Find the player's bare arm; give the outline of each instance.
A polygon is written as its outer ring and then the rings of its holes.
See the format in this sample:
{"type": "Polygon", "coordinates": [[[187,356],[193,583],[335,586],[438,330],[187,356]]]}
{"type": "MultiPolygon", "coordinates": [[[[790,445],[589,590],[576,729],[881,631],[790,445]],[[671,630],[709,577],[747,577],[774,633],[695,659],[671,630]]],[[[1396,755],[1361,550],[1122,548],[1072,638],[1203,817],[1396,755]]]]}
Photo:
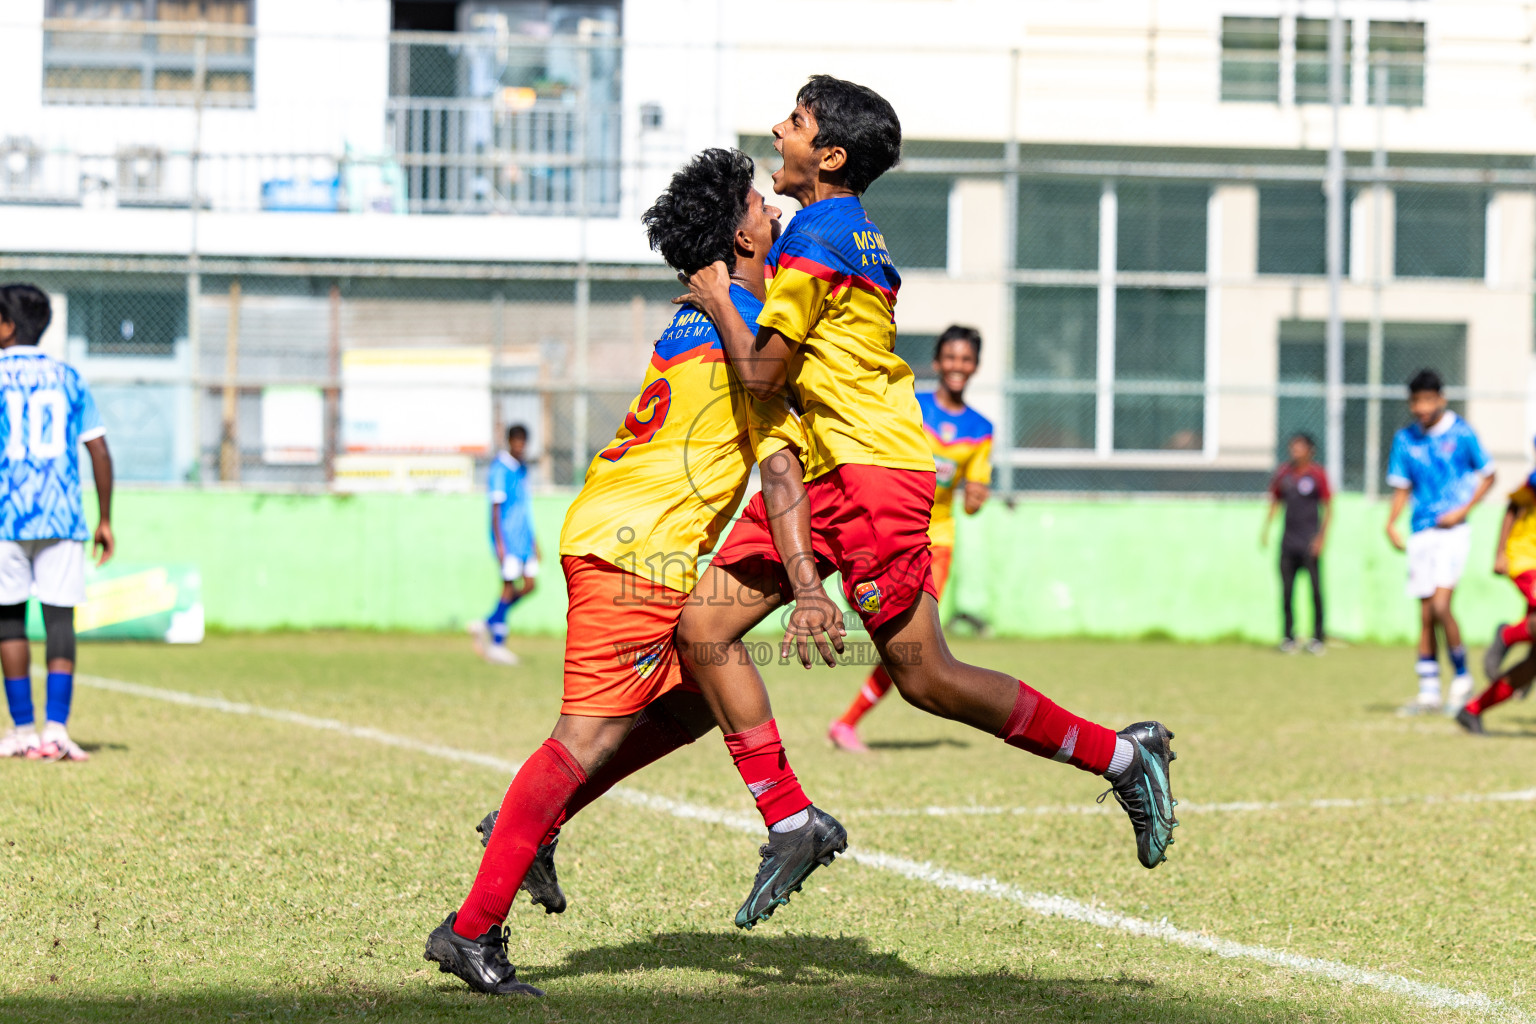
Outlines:
{"type": "Polygon", "coordinates": [[[1483,500],[1492,488],[1496,478],[1496,473],[1490,472],[1485,476],[1481,477],[1472,497],[1466,504],[1443,515],[1437,520],[1437,526],[1444,528],[1450,528],[1464,523],[1473,507],[1483,500]]]}
{"type": "Polygon", "coordinates": [[[990,486],[976,481],[967,481],[964,490],[964,508],[967,515],[976,515],[990,497],[990,486]]]}
{"type": "Polygon", "coordinates": [[[1311,553],[1314,557],[1320,556],[1326,543],[1327,534],[1331,523],[1333,508],[1331,497],[1321,501],[1321,521],[1318,534],[1313,540],[1310,547],[1311,553]]]}
{"type": "Polygon", "coordinates": [[[1406,545],[1402,538],[1397,526],[1397,522],[1408,503],[1411,491],[1407,488],[1395,488],[1386,525],[1386,535],[1390,543],[1399,551],[1406,551],[1406,545]]]}
{"type": "Polygon", "coordinates": [[[1260,540],[1260,548],[1266,548],[1271,526],[1276,516],[1280,506],[1279,500],[1271,496],[1267,513],[1261,529],[1260,540]]]}
{"type": "Polygon", "coordinates": [[[674,304],[694,304],[705,313],[715,325],[728,359],[747,390],[759,400],[771,400],[782,394],[787,377],[788,362],[793,346],[781,333],[771,327],[755,330],[744,321],[730,297],[731,275],[723,262],[718,261],[688,276],[678,275],[688,286],[690,292],[674,299],[674,304]]]}
{"type": "Polygon", "coordinates": [[[781,659],[789,659],[792,648],[798,648],[798,657],[804,667],[810,669],[814,660],[806,640],[810,639],[828,666],[836,665],[836,655],[843,652],[845,630],[840,610],[827,594],[817,568],[811,542],[810,505],[803,484],[804,467],[794,452],[786,448],[774,453],[761,464],[763,494],[774,545],[778,551],[791,584],[795,606],[789,617],[780,650],[781,659]]]}
{"type": "Polygon", "coordinates": [[[1520,514],[1520,508],[1511,502],[1506,508],[1501,524],[1500,532],[1496,545],[1493,572],[1497,575],[1508,575],[1509,566],[1507,552],[1508,541],[1514,525],[1520,514]]]}
{"type": "Polygon", "coordinates": [[[494,540],[496,557],[499,563],[506,559],[506,547],[502,529],[502,513],[503,503],[496,502],[491,504],[491,524],[494,540]]]}
{"type": "Polygon", "coordinates": [[[91,459],[98,504],[98,524],[93,535],[92,549],[97,567],[104,564],[114,555],[115,541],[111,526],[111,508],[113,484],[113,466],[106,439],[102,436],[84,442],[91,459]]]}

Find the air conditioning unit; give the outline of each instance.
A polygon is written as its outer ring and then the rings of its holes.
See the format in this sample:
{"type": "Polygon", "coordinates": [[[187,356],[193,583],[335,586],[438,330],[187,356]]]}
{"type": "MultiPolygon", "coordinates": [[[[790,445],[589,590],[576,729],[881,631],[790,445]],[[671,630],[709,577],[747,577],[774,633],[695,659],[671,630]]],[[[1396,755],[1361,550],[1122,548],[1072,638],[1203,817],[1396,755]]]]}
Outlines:
{"type": "Polygon", "coordinates": [[[116,186],[119,197],[123,199],[158,197],[161,193],[165,154],[162,149],[144,146],[119,148],[116,157],[116,186]]]}
{"type": "Polygon", "coordinates": [[[31,192],[41,183],[43,154],[30,138],[11,136],[0,141],[0,193],[14,194],[31,192]]]}

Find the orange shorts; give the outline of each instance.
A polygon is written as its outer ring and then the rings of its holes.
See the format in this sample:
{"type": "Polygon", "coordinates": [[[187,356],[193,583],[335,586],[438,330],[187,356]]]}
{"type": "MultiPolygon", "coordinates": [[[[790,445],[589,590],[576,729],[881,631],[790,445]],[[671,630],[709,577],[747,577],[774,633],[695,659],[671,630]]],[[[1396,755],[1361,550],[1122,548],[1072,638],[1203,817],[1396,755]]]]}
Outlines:
{"type": "Polygon", "coordinates": [[[951,566],[953,551],[952,547],[935,545],[930,547],[931,557],[931,568],[936,594],[936,600],[942,598],[951,566]]]}
{"type": "Polygon", "coordinates": [[[569,595],[562,714],[614,719],[637,713],[661,695],[675,689],[698,689],[684,674],[674,643],[675,629],[689,596],[595,558],[566,555],[561,560],[569,595]]]}

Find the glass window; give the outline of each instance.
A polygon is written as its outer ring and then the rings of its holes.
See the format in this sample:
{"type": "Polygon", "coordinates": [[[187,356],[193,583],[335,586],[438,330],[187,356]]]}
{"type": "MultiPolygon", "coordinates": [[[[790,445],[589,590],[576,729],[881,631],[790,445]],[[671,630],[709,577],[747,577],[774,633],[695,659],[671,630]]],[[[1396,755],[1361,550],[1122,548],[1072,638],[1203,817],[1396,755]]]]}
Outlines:
{"type": "MultiPolygon", "coordinates": [[[[1281,385],[1293,385],[1288,394],[1281,394],[1277,404],[1276,458],[1284,459],[1286,441],[1297,432],[1308,433],[1319,443],[1318,458],[1326,461],[1326,407],[1325,403],[1326,325],[1319,321],[1282,321],[1279,330],[1279,378],[1281,385]]],[[[1383,323],[1382,384],[1389,388],[1402,388],[1413,374],[1425,367],[1436,369],[1450,388],[1464,386],[1466,378],[1466,327],[1458,323],[1389,323],[1383,323]]],[[[1343,428],[1344,488],[1362,490],[1365,478],[1365,439],[1368,399],[1346,398],[1343,428]]],[[[1363,322],[1345,322],[1344,381],[1346,385],[1367,385],[1369,325],[1363,322]]],[[[1402,399],[1386,398],[1382,400],[1378,439],[1379,463],[1374,469],[1378,482],[1384,477],[1393,434],[1408,421],[1402,399]]],[[[1453,401],[1450,406],[1462,412],[1463,402],[1453,401]]]]}
{"type": "Polygon", "coordinates": [[[1018,267],[1026,269],[1097,270],[1099,258],[1099,215],[1102,187],[1098,182],[1026,180],[1019,185],[1018,222],[1018,267]]]}
{"type": "MultiPolygon", "coordinates": [[[[1205,291],[1197,289],[1118,289],[1116,297],[1116,354],[1115,379],[1118,383],[1202,385],[1205,375],[1205,291]]],[[[1114,411],[1114,445],[1117,450],[1199,450],[1203,445],[1204,396],[1187,386],[1166,394],[1142,387],[1127,392],[1117,388],[1114,411]]]]}
{"type": "Polygon", "coordinates": [[[1098,300],[1096,288],[1025,287],[1015,290],[1014,379],[1025,385],[1024,390],[1014,389],[1013,408],[1014,445],[1021,448],[1092,449],[1095,444],[1095,384],[1097,369],[1098,300]]]}
{"type": "Polygon", "coordinates": [[[919,174],[891,173],[881,177],[862,198],[865,209],[884,237],[888,250],[898,269],[942,269],[947,267],[949,203],[952,180],[949,176],[919,174]]]}
{"type": "Polygon", "coordinates": [[[1221,100],[1226,101],[1279,102],[1280,41],[1280,23],[1278,18],[1223,17],[1222,22],[1222,37],[1221,100]]]}
{"type": "MultiPolygon", "coordinates": [[[[1330,19],[1298,18],[1296,22],[1295,87],[1295,103],[1329,103],[1329,69],[1328,58],[1330,19]]],[[[1352,32],[1353,23],[1346,19],[1343,23],[1342,86],[1342,103],[1351,103],[1352,32]]]]}
{"type": "Polygon", "coordinates": [[[114,26],[113,22],[210,23],[205,45],[205,102],[213,105],[248,106],[253,98],[254,40],[242,34],[220,33],[223,28],[244,28],[253,24],[253,0],[47,0],[46,17],[101,22],[99,31],[45,31],[43,100],[58,103],[92,103],[191,104],[197,61],[196,36],[169,33],[126,31],[114,26]]]}
{"type": "Polygon", "coordinates": [[[1480,278],[1485,274],[1486,221],[1487,193],[1481,190],[1432,187],[1422,188],[1395,188],[1395,275],[1402,277],[1480,278]]]}
{"type": "MultiPolygon", "coordinates": [[[[1326,273],[1327,201],[1321,183],[1263,185],[1259,186],[1258,271],[1263,274],[1287,274],[1322,275],[1326,273]]],[[[1356,190],[1346,189],[1343,217],[1343,255],[1347,274],[1350,239],[1350,209],[1356,190]]]]}
{"type": "Polygon", "coordinates": [[[72,290],[68,294],[68,335],[85,338],[89,356],[172,356],[176,340],[186,336],[186,294],[184,290],[132,290],[128,291],[72,290]]]}
{"type": "Polygon", "coordinates": [[[1368,99],[1373,104],[1378,102],[1377,67],[1386,67],[1386,93],[1384,101],[1387,105],[1422,106],[1424,102],[1425,68],[1425,28],[1423,23],[1371,21],[1368,44],[1370,64],[1368,99]]]}
{"type": "Polygon", "coordinates": [[[1122,182],[1117,185],[1118,207],[1117,268],[1124,271],[1202,272],[1206,269],[1208,185],[1165,182],[1122,182]]]}

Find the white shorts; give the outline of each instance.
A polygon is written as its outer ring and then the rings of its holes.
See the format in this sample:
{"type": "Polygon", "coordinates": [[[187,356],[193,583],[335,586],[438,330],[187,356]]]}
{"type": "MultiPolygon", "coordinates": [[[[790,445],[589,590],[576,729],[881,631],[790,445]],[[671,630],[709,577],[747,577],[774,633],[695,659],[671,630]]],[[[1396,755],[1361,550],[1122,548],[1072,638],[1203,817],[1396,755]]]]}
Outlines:
{"type": "Polygon", "coordinates": [[[501,567],[502,580],[507,581],[512,581],[524,578],[535,578],[538,574],[538,561],[536,556],[531,556],[525,560],[509,554],[502,560],[501,567]]]}
{"type": "Polygon", "coordinates": [[[1470,554],[1470,526],[1464,523],[1448,529],[1434,528],[1417,531],[1410,536],[1407,542],[1408,577],[1407,590],[1408,596],[1422,599],[1429,598],[1439,589],[1453,589],[1459,584],[1470,554]]]}
{"type": "Polygon", "coordinates": [[[42,603],[63,607],[75,607],[85,602],[85,542],[65,539],[0,541],[0,604],[9,605],[22,604],[33,595],[42,603]]]}

